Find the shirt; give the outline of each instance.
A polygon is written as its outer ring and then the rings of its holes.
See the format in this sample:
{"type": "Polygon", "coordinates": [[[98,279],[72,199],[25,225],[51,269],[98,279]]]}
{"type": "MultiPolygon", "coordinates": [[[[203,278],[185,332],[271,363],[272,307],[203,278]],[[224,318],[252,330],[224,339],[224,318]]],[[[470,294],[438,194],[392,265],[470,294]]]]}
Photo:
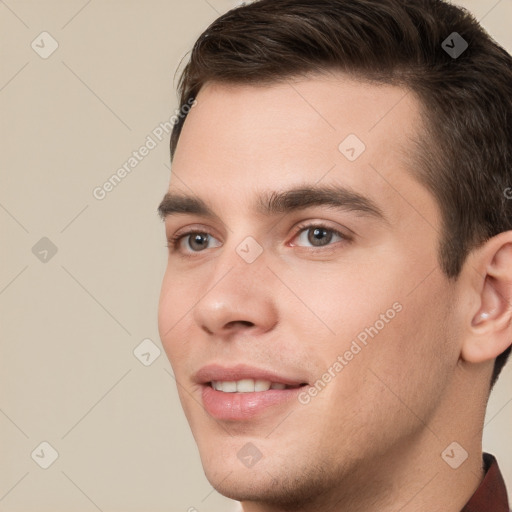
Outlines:
{"type": "Polygon", "coordinates": [[[466,505],[464,507],[461,512],[510,512],[508,500],[506,487],[501,473],[496,460],[494,456],[485,452],[483,455],[483,463],[485,474],[484,478],[480,485],[466,505]]]}

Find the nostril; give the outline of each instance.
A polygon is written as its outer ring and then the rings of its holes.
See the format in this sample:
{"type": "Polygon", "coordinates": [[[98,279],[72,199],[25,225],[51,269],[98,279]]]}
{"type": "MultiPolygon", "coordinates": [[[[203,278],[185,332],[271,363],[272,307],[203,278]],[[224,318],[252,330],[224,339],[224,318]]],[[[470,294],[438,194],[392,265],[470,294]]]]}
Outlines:
{"type": "Polygon", "coordinates": [[[230,327],[235,326],[238,324],[240,324],[249,327],[253,326],[255,325],[251,322],[249,321],[245,321],[239,320],[241,321],[232,321],[226,324],[226,327],[230,327]]]}

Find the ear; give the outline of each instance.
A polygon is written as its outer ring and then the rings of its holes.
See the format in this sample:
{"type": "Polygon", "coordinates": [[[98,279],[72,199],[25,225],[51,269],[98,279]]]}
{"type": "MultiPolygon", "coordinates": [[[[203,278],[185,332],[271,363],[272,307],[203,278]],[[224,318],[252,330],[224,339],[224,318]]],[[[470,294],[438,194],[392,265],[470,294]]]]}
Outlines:
{"type": "Polygon", "coordinates": [[[462,359],[471,363],[480,363],[494,359],[506,350],[512,344],[512,231],[506,231],[492,238],[476,251],[473,258],[468,258],[466,272],[474,272],[470,293],[476,294],[475,306],[468,319],[470,325],[466,325],[468,334],[464,339],[461,354],[462,359]]]}

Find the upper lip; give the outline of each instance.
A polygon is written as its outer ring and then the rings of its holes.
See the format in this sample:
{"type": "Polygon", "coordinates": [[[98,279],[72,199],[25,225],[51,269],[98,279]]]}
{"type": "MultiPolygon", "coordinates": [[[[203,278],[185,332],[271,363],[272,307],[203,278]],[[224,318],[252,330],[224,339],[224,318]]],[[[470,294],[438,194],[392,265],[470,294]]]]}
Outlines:
{"type": "Polygon", "coordinates": [[[304,379],[281,375],[273,371],[258,368],[243,364],[238,364],[234,366],[227,367],[216,364],[209,364],[202,367],[195,375],[195,381],[201,384],[206,384],[212,381],[236,381],[244,379],[265,380],[275,383],[282,383],[290,386],[294,386],[306,383],[304,379]]]}

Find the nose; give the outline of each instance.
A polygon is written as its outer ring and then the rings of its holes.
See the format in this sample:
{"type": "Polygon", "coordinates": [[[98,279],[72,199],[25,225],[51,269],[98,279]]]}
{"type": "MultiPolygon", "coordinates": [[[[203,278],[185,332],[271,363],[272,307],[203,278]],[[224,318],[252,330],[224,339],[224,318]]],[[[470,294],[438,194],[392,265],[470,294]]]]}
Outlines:
{"type": "Polygon", "coordinates": [[[263,256],[251,263],[244,261],[234,250],[228,257],[224,255],[217,260],[218,264],[212,268],[211,277],[205,283],[203,296],[194,309],[193,316],[196,325],[209,334],[224,337],[251,329],[252,335],[270,331],[277,322],[277,308],[274,301],[275,294],[273,288],[276,284],[273,274],[267,269],[263,256]]]}

